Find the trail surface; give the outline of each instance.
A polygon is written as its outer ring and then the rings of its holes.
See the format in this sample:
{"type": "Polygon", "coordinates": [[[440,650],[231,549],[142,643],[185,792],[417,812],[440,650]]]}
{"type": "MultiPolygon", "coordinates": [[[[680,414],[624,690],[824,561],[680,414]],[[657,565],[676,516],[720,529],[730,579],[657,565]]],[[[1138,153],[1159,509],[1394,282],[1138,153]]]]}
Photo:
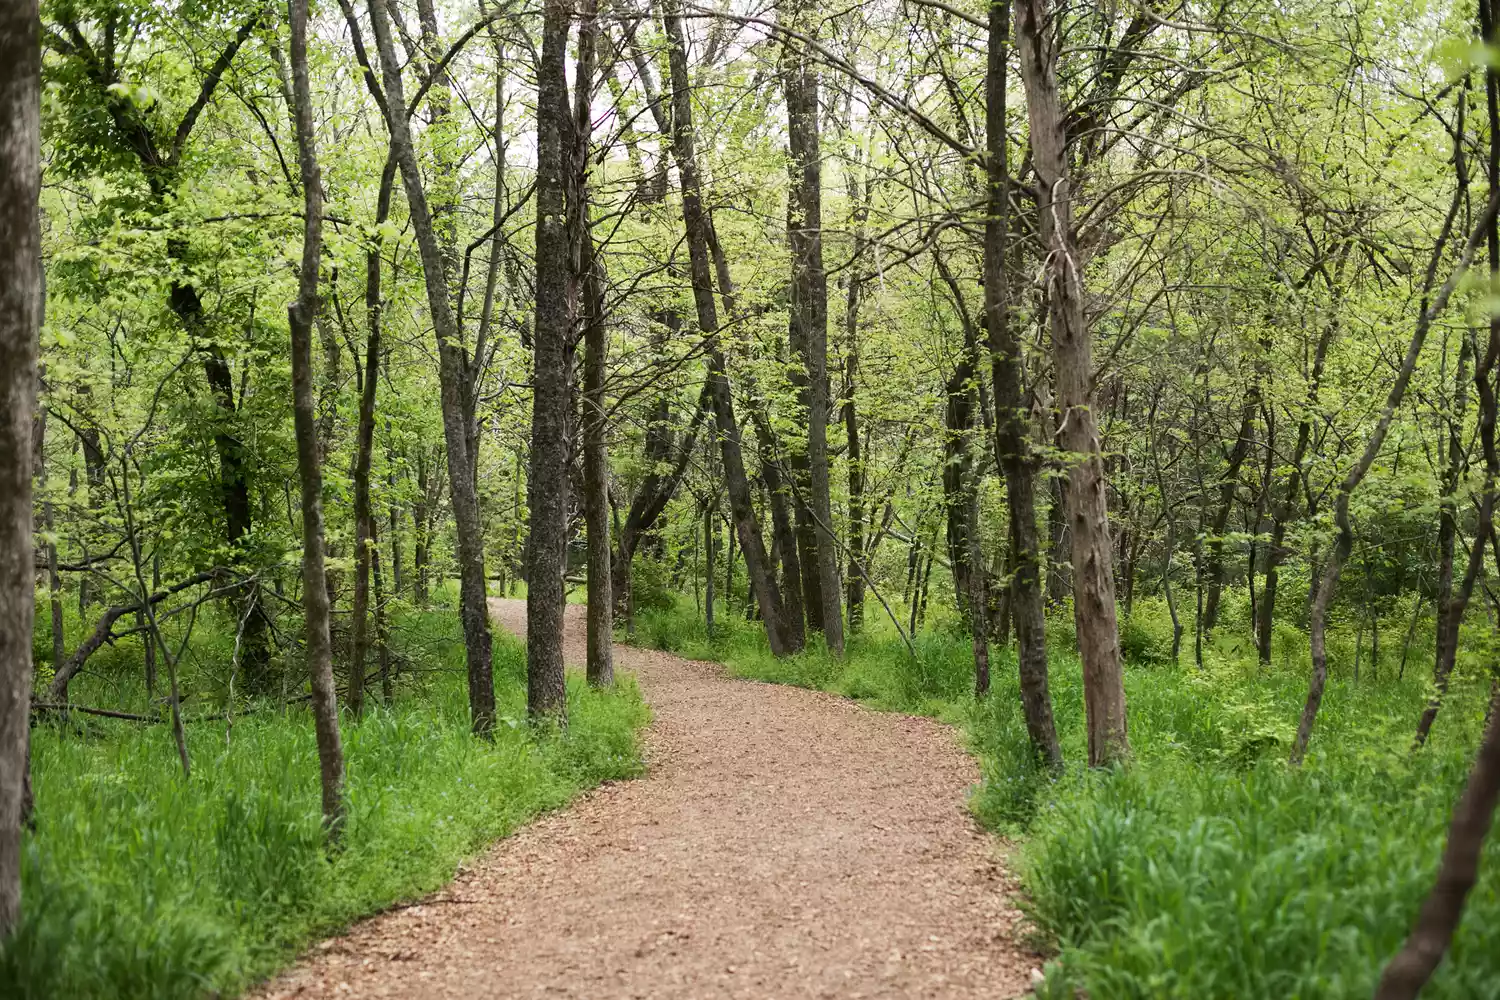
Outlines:
{"type": "MultiPolygon", "coordinates": [[[[647,737],[648,777],[604,787],[504,840],[429,900],[370,919],[315,949],[297,966],[262,989],[261,997],[569,998],[1004,998],[1024,995],[1032,959],[1017,942],[1017,915],[991,840],[974,826],[963,799],[979,774],[950,729],[930,720],[870,711],[832,695],[730,678],[720,666],[616,645],[616,668],[634,672],[655,716],[647,737]]],[[[583,607],[568,607],[566,662],[582,664],[583,607]]],[[[496,620],[524,635],[525,602],[492,601],[496,620]]]]}

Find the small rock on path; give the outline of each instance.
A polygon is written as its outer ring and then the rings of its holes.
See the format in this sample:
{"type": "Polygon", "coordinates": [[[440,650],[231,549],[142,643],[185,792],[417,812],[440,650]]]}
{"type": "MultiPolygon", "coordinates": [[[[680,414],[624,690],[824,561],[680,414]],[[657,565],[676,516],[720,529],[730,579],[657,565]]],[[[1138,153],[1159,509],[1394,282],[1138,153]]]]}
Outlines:
{"type": "MultiPolygon", "coordinates": [[[[322,945],[256,994],[263,998],[690,998],[1008,998],[1027,994],[1033,957],[1019,944],[1012,888],[990,838],[976,827],[963,802],[978,770],[948,727],[928,719],[869,711],[834,695],[731,678],[722,667],[653,651],[615,646],[616,668],[634,672],[655,716],[646,738],[648,777],[605,786],[498,843],[446,888],[423,902],[374,917],[322,945]]],[[[585,626],[582,606],[567,607],[566,662],[582,664],[585,626]]],[[[524,635],[525,602],[494,600],[491,612],[509,630],[524,635]]]]}

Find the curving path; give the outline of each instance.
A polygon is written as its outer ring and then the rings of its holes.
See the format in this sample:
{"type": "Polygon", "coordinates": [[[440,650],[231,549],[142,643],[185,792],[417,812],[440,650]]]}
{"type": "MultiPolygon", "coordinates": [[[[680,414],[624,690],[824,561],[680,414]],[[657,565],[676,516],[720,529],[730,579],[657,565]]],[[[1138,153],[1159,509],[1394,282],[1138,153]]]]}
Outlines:
{"type": "MultiPolygon", "coordinates": [[[[603,787],[497,844],[445,889],[421,903],[375,917],[324,944],[260,992],[261,997],[568,998],[1005,998],[1025,995],[1033,959],[1017,941],[1018,918],[992,840],[976,828],[963,803],[978,770],[948,728],[931,720],[870,711],[832,695],[733,679],[719,666],[617,645],[616,668],[634,672],[656,716],[647,736],[648,777],[603,787]]],[[[584,608],[568,607],[567,662],[583,662],[584,608]]],[[[496,600],[492,613],[508,629],[524,634],[525,602],[496,600]]]]}

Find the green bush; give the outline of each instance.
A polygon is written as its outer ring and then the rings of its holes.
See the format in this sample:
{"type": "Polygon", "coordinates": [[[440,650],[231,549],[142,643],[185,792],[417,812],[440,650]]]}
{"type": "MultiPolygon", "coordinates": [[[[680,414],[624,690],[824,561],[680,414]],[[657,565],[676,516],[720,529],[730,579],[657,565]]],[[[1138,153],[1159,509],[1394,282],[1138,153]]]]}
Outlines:
{"type": "MultiPolygon", "coordinates": [[[[113,723],[80,731],[50,723],[32,732],[37,829],[25,842],[23,922],[0,958],[0,997],[171,998],[233,993],[280,965],[306,943],[399,900],[420,896],[449,880],[460,861],[540,811],[563,805],[581,788],[640,772],[636,735],[648,715],[629,680],[616,691],[596,692],[570,678],[568,730],[560,734],[534,734],[524,722],[524,648],[510,637],[496,637],[497,694],[502,720],[491,743],[471,737],[460,647],[447,620],[432,674],[388,708],[376,706],[359,722],[343,719],[350,815],[339,848],[326,852],[320,828],[317,755],[310,715],[303,709],[280,714],[270,706],[226,726],[222,720],[188,725],[193,778],[183,780],[168,729],[113,723]]],[[[431,621],[406,624],[431,637],[431,621]]]]}

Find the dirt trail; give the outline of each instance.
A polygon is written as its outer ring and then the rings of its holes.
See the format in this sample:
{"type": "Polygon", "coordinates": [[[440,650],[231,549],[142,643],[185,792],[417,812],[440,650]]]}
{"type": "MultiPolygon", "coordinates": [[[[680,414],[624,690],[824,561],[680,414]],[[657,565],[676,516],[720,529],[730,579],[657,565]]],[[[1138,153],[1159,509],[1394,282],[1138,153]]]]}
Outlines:
{"type": "MultiPolygon", "coordinates": [[[[1017,916],[991,840],[976,828],[963,803],[978,770],[948,728],[926,719],[869,711],[835,696],[730,678],[721,667],[617,645],[616,668],[634,672],[656,716],[647,736],[648,777],[604,787],[502,841],[445,889],[421,904],[374,917],[322,946],[259,993],[264,998],[344,997],[809,998],[1003,998],[1024,995],[1032,959],[1016,941],[1017,916]]],[[[583,662],[584,609],[568,607],[567,662],[583,662]]],[[[508,629],[524,634],[524,602],[493,601],[493,614],[508,629]]]]}

